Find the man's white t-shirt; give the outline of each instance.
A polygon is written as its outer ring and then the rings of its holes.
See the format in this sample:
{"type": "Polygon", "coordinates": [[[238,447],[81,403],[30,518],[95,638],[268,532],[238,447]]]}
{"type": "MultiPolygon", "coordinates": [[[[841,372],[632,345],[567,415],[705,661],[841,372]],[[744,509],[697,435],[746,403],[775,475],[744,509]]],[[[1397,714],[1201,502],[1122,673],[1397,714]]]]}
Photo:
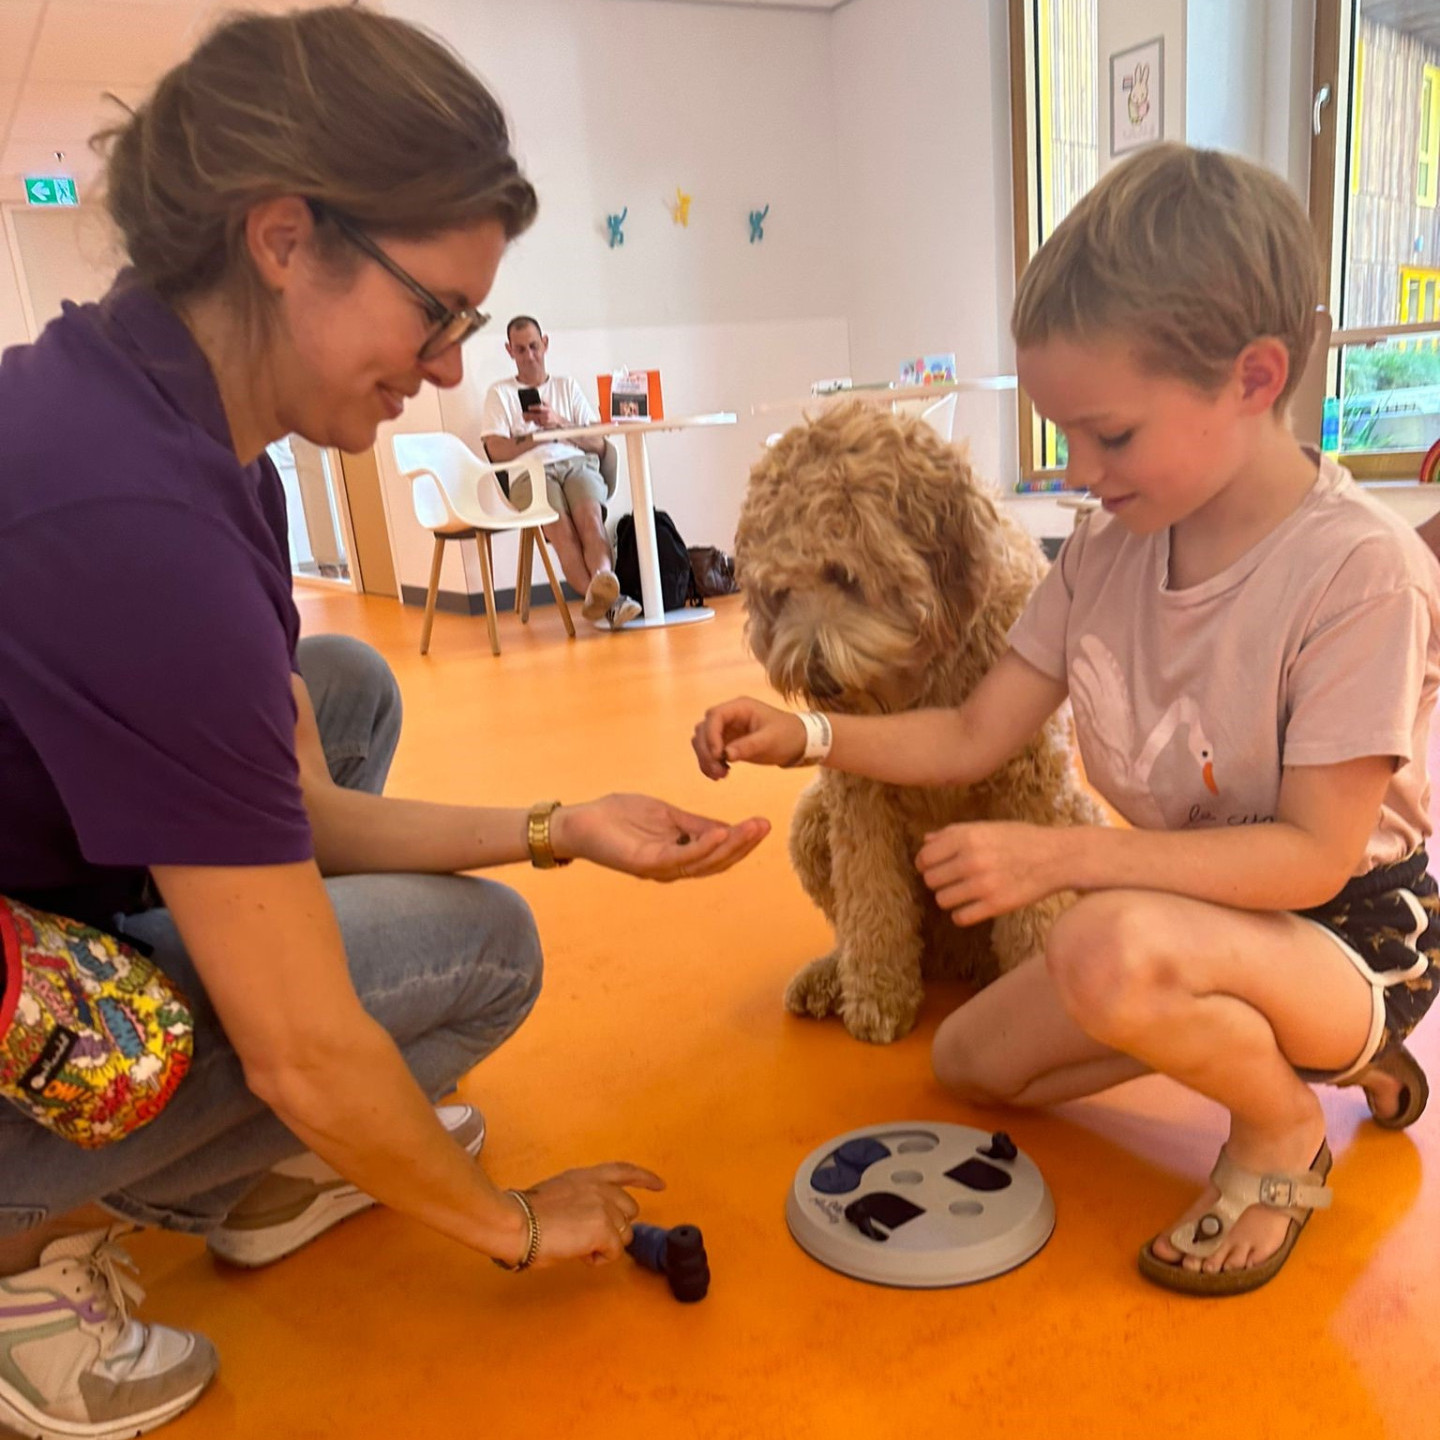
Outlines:
{"type": "MultiPolygon", "coordinates": [[[[538,427],[525,416],[519,400],[520,380],[512,376],[494,383],[487,393],[482,413],[481,436],[497,435],[518,440],[536,433],[538,427]]],[[[599,423],[599,414],[573,377],[551,374],[538,388],[542,402],[563,419],[567,426],[581,426],[599,423]]],[[[542,465],[583,456],[588,453],[563,440],[538,444],[527,454],[539,459],[542,465]]]]}
{"type": "Polygon", "coordinates": [[[1430,833],[1426,743],[1440,679],[1440,569],[1411,528],[1357,487],[1345,471],[1327,458],[1320,463],[1314,487],[1292,514],[1225,571],[1195,586],[1174,590],[1168,580],[1169,530],[1136,537],[1107,515],[1092,515],[1078,526],[1010,634],[1013,650],[1045,675],[1067,681],[1087,777],[1105,799],[1137,827],[1168,830],[1239,826],[1274,821],[1284,767],[1333,765],[1361,757],[1389,756],[1396,766],[1356,873],[1406,858],[1430,833]]]}

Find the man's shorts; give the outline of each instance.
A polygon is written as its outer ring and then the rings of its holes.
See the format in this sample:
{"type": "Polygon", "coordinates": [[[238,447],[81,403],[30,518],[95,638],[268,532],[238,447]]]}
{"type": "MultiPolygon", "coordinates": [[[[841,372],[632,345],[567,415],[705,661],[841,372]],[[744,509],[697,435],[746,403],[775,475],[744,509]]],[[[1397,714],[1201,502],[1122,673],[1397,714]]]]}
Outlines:
{"type": "Polygon", "coordinates": [[[1350,1079],[1370,1062],[1387,1040],[1402,1041],[1414,1029],[1436,996],[1437,964],[1440,960],[1440,889],[1427,871],[1427,854],[1422,847],[1407,859],[1352,879],[1331,901],[1297,914],[1323,930],[1371,985],[1373,1009],[1370,1035],[1359,1059],[1344,1071],[1334,1073],[1298,1070],[1307,1081],[1336,1084],[1350,1079]]]}
{"type": "MultiPolygon", "coordinates": [[[[603,507],[608,499],[607,487],[599,471],[597,457],[582,455],[544,465],[548,502],[558,514],[568,514],[580,501],[591,500],[603,507]]],[[[521,510],[529,505],[531,496],[530,473],[517,470],[511,482],[511,503],[521,510]]]]}

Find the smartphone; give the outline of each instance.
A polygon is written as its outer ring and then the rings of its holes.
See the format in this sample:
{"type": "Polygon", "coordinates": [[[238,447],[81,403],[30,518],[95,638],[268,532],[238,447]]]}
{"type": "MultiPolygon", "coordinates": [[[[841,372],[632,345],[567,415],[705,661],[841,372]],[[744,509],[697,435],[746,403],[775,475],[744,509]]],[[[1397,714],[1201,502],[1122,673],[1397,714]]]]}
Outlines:
{"type": "Polygon", "coordinates": [[[522,387],[517,390],[522,411],[526,411],[537,408],[541,405],[540,390],[535,387],[522,387]]]}

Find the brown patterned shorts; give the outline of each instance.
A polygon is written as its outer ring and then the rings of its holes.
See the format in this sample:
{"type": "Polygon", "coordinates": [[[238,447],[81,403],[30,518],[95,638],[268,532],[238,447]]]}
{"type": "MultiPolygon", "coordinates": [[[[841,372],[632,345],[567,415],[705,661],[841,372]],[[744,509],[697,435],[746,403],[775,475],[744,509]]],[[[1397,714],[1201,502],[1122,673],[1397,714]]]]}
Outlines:
{"type": "Polygon", "coordinates": [[[1371,985],[1374,1011],[1368,1044],[1357,1062],[1341,1072],[1297,1071],[1306,1081],[1336,1084],[1348,1079],[1365,1067],[1387,1040],[1402,1041],[1418,1024],[1436,997],[1437,964],[1440,960],[1440,889],[1427,871],[1427,854],[1422,847],[1407,859],[1352,879],[1331,901],[1297,914],[1325,930],[1371,985]]]}

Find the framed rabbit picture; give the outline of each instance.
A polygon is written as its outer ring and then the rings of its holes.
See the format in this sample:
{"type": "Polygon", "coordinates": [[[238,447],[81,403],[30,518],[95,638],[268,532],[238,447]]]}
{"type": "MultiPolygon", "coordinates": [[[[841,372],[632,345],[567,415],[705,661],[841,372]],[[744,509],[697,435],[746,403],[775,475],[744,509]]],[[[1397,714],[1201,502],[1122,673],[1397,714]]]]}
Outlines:
{"type": "Polygon", "coordinates": [[[1118,157],[1162,138],[1164,131],[1164,37],[1158,37],[1110,56],[1111,156],[1118,157]]]}

